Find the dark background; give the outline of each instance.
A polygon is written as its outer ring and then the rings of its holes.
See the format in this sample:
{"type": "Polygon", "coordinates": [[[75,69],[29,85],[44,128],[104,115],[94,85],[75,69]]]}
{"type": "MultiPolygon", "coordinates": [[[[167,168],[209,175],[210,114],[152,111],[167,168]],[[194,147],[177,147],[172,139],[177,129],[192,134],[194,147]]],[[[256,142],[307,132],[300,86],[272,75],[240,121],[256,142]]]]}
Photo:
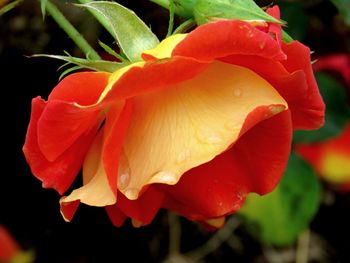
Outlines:
{"type": "MultiPolygon", "coordinates": [[[[62,62],[45,58],[29,58],[25,56],[39,53],[52,54],[63,54],[63,49],[76,56],[82,55],[63,31],[59,29],[53,20],[48,16],[43,23],[38,2],[33,0],[25,0],[22,5],[0,17],[0,80],[2,124],[1,129],[2,146],[0,192],[0,223],[8,228],[24,249],[35,249],[37,262],[160,262],[166,257],[168,244],[167,214],[162,211],[150,226],[134,229],[128,221],[122,228],[113,228],[103,209],[81,206],[72,222],[66,224],[59,213],[59,196],[55,191],[42,188],[40,182],[32,176],[21,151],[30,115],[30,104],[33,97],[40,95],[45,98],[57,83],[60,73],[56,71],[62,62]]],[[[290,24],[288,29],[319,55],[340,52],[349,52],[349,28],[344,27],[335,7],[328,1],[301,1],[304,14],[289,10],[284,17],[290,24]]],[[[324,250],[325,257],[312,262],[350,262],[349,250],[350,246],[349,216],[350,200],[349,194],[336,193],[326,190],[326,195],[332,202],[323,204],[311,226],[312,230],[319,239],[319,247],[324,250]]],[[[223,245],[213,253],[205,258],[204,262],[268,262],[263,255],[264,246],[247,234],[242,227],[235,231],[242,245],[241,250],[235,251],[227,245],[223,245]]],[[[91,43],[96,43],[97,38],[106,43],[112,43],[112,39],[100,28],[89,14],[63,1],[56,1],[70,20],[91,43]]],[[[167,28],[168,15],[166,11],[145,0],[137,1],[117,1],[134,10],[152,29],[160,38],[164,38],[167,28]]],[[[186,252],[203,243],[211,236],[194,223],[181,219],[183,229],[181,247],[182,251],[186,252]]],[[[282,9],[293,8],[292,4],[287,5],[283,1],[282,9]]],[[[259,1],[263,4],[270,3],[266,1],[259,1]]]]}

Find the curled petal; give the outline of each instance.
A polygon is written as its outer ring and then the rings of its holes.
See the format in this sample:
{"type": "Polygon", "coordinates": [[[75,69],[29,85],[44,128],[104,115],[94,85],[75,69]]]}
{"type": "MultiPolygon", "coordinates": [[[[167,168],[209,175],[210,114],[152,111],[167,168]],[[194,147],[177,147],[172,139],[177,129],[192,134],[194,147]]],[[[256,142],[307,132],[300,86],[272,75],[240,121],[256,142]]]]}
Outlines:
{"type": "Polygon", "coordinates": [[[87,132],[86,132],[69,147],[66,151],[53,161],[49,161],[43,154],[38,144],[38,128],[37,124],[47,104],[46,102],[39,97],[33,99],[32,104],[32,110],[30,124],[27,131],[26,140],[23,149],[26,159],[29,164],[34,175],[43,182],[43,187],[48,188],[53,188],[61,194],[63,194],[72,183],[81,167],[84,157],[96,133],[98,126],[96,125],[87,132]]]}
{"type": "Polygon", "coordinates": [[[167,195],[165,206],[193,220],[205,221],[209,218],[218,218],[237,211],[243,204],[247,193],[252,192],[256,192],[262,194],[272,191],[280,179],[287,163],[290,150],[291,138],[291,120],[289,111],[283,111],[275,116],[270,107],[259,107],[248,115],[240,138],[230,149],[218,156],[210,162],[201,165],[192,169],[186,173],[176,185],[172,186],[159,186],[167,195]],[[253,123],[257,124],[252,127],[248,129],[253,123]],[[269,118],[265,116],[273,116],[269,118]]]}
{"type": "Polygon", "coordinates": [[[69,196],[61,198],[61,203],[68,203],[79,200],[82,204],[83,203],[94,206],[105,206],[114,204],[116,201],[116,197],[110,187],[108,181],[103,164],[101,157],[102,153],[103,143],[103,131],[100,131],[96,137],[91,147],[88,152],[84,162],[83,173],[83,186],[73,191],[69,196]]]}
{"type": "Polygon", "coordinates": [[[277,41],[267,34],[254,27],[248,23],[237,20],[223,20],[215,22],[209,23],[197,28],[186,36],[187,37],[176,46],[172,53],[173,56],[180,56],[191,57],[203,61],[211,61],[218,58],[235,54],[246,55],[254,55],[276,60],[281,60],[286,59],[286,56],[281,49],[277,41]]]}
{"type": "Polygon", "coordinates": [[[98,72],[82,72],[78,73],[72,74],[62,80],[52,91],[48,99],[50,101],[54,100],[58,100],[68,102],[76,103],[82,106],[87,106],[96,103],[100,96],[103,91],[107,85],[110,73],[98,72]]]}
{"type": "Polygon", "coordinates": [[[321,96],[320,95],[318,88],[312,69],[310,55],[310,49],[297,41],[293,41],[292,43],[288,44],[283,43],[282,47],[288,58],[287,60],[281,62],[286,69],[291,73],[294,73],[300,71],[304,72],[307,85],[307,89],[305,95],[305,99],[301,102],[301,106],[302,112],[303,117],[298,119],[297,124],[299,125],[296,127],[303,129],[315,129],[319,128],[323,125],[324,121],[324,116],[325,106],[321,96]]]}
{"type": "Polygon", "coordinates": [[[98,105],[94,107],[83,107],[89,105],[94,105],[107,85],[110,73],[98,73],[86,72],[71,75],[62,80],[54,89],[49,97],[48,102],[37,122],[38,143],[39,147],[46,159],[53,161],[75,142],[82,134],[87,132],[96,122],[100,113],[102,105],[98,105]]]}
{"type": "Polygon", "coordinates": [[[317,93],[313,98],[309,97],[310,89],[318,88],[314,86],[310,87],[306,77],[306,73],[301,69],[291,72],[290,72],[279,62],[255,56],[244,56],[230,56],[222,59],[223,61],[248,68],[252,70],[270,83],[281,95],[287,102],[292,115],[293,125],[293,129],[314,129],[319,127],[323,124],[324,118],[324,105],[321,96],[317,93]]]}
{"type": "Polygon", "coordinates": [[[264,80],[248,69],[219,62],[215,62],[203,73],[192,79],[160,91],[150,93],[134,98],[134,108],[128,132],[123,147],[125,156],[119,165],[120,173],[128,176],[127,183],[120,190],[130,199],[137,199],[139,191],[146,185],[152,183],[176,184],[183,173],[194,167],[209,161],[224,151],[237,140],[249,113],[259,106],[272,106],[275,114],[287,109],[287,105],[283,98],[264,80]]]}

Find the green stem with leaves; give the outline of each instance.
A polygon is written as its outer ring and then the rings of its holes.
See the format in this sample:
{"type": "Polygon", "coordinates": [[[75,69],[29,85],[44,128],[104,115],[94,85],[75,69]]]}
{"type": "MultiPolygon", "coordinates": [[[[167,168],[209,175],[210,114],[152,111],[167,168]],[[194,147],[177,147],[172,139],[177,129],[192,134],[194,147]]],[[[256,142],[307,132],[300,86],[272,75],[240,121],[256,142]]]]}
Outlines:
{"type": "Polygon", "coordinates": [[[96,60],[101,59],[97,52],[93,49],[90,45],[83,37],[72,25],[64,16],[56,6],[48,0],[47,0],[45,6],[46,10],[52,17],[56,22],[67,34],[75,43],[86,55],[88,58],[96,60]]]}

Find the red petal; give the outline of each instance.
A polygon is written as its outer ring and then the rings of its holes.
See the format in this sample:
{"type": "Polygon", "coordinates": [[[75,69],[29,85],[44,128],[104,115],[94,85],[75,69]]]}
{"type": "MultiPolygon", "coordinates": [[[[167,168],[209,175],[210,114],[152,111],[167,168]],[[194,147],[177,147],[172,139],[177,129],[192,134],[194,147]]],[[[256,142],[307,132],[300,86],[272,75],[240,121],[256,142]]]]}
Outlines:
{"type": "Polygon", "coordinates": [[[112,205],[110,206],[106,206],[105,208],[108,215],[111,221],[114,226],[118,227],[122,226],[124,222],[127,218],[127,217],[116,205],[112,205]]]}
{"type": "Polygon", "coordinates": [[[56,189],[61,195],[71,185],[81,167],[85,154],[96,132],[97,127],[95,127],[83,135],[75,142],[61,155],[53,161],[50,161],[46,159],[38,145],[38,129],[37,124],[47,104],[46,102],[39,97],[33,99],[32,104],[32,109],[31,118],[26,137],[26,140],[23,149],[27,161],[31,168],[33,174],[43,182],[43,187],[56,189]]]}
{"type": "Polygon", "coordinates": [[[54,100],[48,102],[37,122],[37,139],[39,147],[46,159],[53,161],[57,158],[76,142],[76,140],[89,130],[97,121],[100,112],[100,108],[81,108],[69,102],[68,103],[63,101],[54,100]]]}
{"type": "Polygon", "coordinates": [[[312,98],[309,94],[311,90],[318,89],[315,83],[310,84],[307,80],[305,72],[301,69],[292,72],[288,72],[283,65],[279,62],[254,56],[237,56],[232,56],[224,58],[223,61],[249,68],[258,74],[272,85],[287,102],[292,115],[293,125],[293,129],[313,129],[318,128],[323,124],[324,118],[324,105],[321,97],[318,92],[312,92],[312,98]]]}
{"type": "Polygon", "coordinates": [[[136,66],[131,68],[120,77],[111,90],[104,99],[104,102],[111,102],[122,99],[129,98],[148,92],[167,87],[191,79],[202,71],[207,67],[207,63],[202,63],[190,58],[177,57],[177,58],[164,59],[147,62],[143,67],[138,67],[136,66]]]}
{"type": "MultiPolygon", "coordinates": [[[[263,194],[273,190],[281,178],[289,157],[292,131],[289,111],[285,111],[270,118],[260,122],[251,129],[246,132],[231,149],[218,156],[212,161],[195,168],[185,174],[177,185],[171,186],[160,186],[162,190],[168,194],[165,206],[193,220],[198,220],[203,221],[208,219],[223,216],[232,213],[241,207],[247,193],[252,192],[263,194]]],[[[265,118],[269,111],[266,107],[260,107],[250,114],[246,123],[246,128],[260,120],[265,118]]]]}
{"type": "MultiPolygon", "coordinates": [[[[269,30],[268,28],[269,33],[274,35],[279,45],[281,45],[282,41],[282,30],[281,25],[280,25],[276,23],[269,23],[269,30]]],[[[279,20],[280,18],[280,10],[278,6],[276,4],[275,6],[266,10],[266,13],[275,18],[279,20]]]]}
{"type": "Polygon", "coordinates": [[[288,71],[292,73],[300,71],[304,72],[308,88],[305,95],[305,100],[303,101],[303,105],[309,105],[308,109],[304,108],[304,119],[299,119],[299,127],[305,129],[316,129],[322,126],[324,122],[324,116],[325,106],[319,92],[317,84],[312,70],[310,54],[310,49],[297,41],[293,41],[292,43],[288,44],[282,43],[283,50],[287,55],[288,59],[281,62],[288,71]]]}
{"type": "Polygon", "coordinates": [[[119,161],[121,153],[122,147],[127,131],[132,112],[132,104],[131,100],[125,102],[125,106],[121,109],[119,105],[115,105],[110,108],[106,120],[105,133],[107,137],[106,137],[102,155],[103,162],[105,171],[107,175],[110,186],[115,195],[117,195],[117,182],[119,161]]]}
{"type": "Polygon", "coordinates": [[[190,33],[188,35],[185,39],[178,44],[172,53],[173,56],[180,56],[191,57],[203,61],[210,61],[214,59],[234,54],[249,55],[255,55],[275,60],[281,60],[287,58],[276,41],[270,35],[265,33],[245,22],[237,20],[222,20],[215,22],[206,24],[199,27],[190,33]]]}
{"type": "Polygon", "coordinates": [[[125,215],[133,219],[140,221],[144,224],[148,224],[152,221],[156,214],[162,206],[163,202],[164,196],[162,192],[158,190],[153,186],[149,186],[144,192],[137,200],[130,200],[126,198],[123,194],[119,193],[118,198],[116,205],[125,215]]]}
{"type": "Polygon", "coordinates": [[[62,80],[52,91],[49,97],[49,101],[55,100],[59,100],[69,102],[75,102],[80,105],[85,106],[90,105],[96,103],[104,89],[107,85],[110,73],[98,72],[82,72],[78,73],[72,74],[62,80]]]}
{"type": "Polygon", "coordinates": [[[65,220],[66,221],[70,222],[72,219],[74,215],[80,204],[80,201],[78,200],[75,201],[67,203],[61,203],[60,201],[60,209],[61,213],[65,220]]]}
{"type": "Polygon", "coordinates": [[[38,140],[39,146],[44,155],[48,160],[53,161],[69,147],[90,127],[96,122],[101,106],[92,108],[83,108],[78,106],[95,104],[108,82],[109,73],[103,73],[83,72],[70,75],[61,81],[53,90],[49,97],[48,104],[44,110],[38,122],[38,140]]]}

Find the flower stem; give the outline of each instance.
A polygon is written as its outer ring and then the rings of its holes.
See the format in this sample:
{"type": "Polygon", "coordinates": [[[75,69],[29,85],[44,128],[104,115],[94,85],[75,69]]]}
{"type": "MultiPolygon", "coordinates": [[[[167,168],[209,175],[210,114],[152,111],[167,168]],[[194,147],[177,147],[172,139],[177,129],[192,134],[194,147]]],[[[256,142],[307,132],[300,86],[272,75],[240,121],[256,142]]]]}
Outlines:
{"type": "Polygon", "coordinates": [[[171,212],[168,212],[169,232],[169,255],[179,254],[180,252],[180,248],[181,230],[181,225],[179,219],[177,215],[171,212]]]}
{"type": "Polygon", "coordinates": [[[225,242],[232,236],[233,232],[237,229],[240,224],[240,222],[235,216],[231,216],[227,222],[226,222],[224,227],[216,232],[206,243],[192,251],[186,253],[185,256],[189,258],[193,261],[195,262],[199,261],[209,254],[211,253],[221,246],[221,244],[225,242]]]}
{"type": "Polygon", "coordinates": [[[187,32],[190,29],[196,25],[194,20],[192,19],[188,19],[176,28],[173,33],[174,35],[179,33],[183,33],[187,32]]]}
{"type": "Polygon", "coordinates": [[[166,37],[168,37],[172,34],[174,23],[174,4],[173,0],[170,0],[169,9],[169,22],[168,31],[166,37]]]}
{"type": "Polygon", "coordinates": [[[56,22],[68,35],[75,43],[79,48],[82,51],[91,59],[101,59],[97,52],[93,49],[90,45],[83,37],[72,25],[64,16],[56,6],[48,0],[47,0],[46,7],[47,12],[49,13],[56,22]]]}
{"type": "Polygon", "coordinates": [[[306,263],[310,260],[308,260],[310,241],[310,231],[311,230],[307,229],[299,236],[297,246],[296,254],[296,258],[295,262],[298,263],[306,263]]]}

